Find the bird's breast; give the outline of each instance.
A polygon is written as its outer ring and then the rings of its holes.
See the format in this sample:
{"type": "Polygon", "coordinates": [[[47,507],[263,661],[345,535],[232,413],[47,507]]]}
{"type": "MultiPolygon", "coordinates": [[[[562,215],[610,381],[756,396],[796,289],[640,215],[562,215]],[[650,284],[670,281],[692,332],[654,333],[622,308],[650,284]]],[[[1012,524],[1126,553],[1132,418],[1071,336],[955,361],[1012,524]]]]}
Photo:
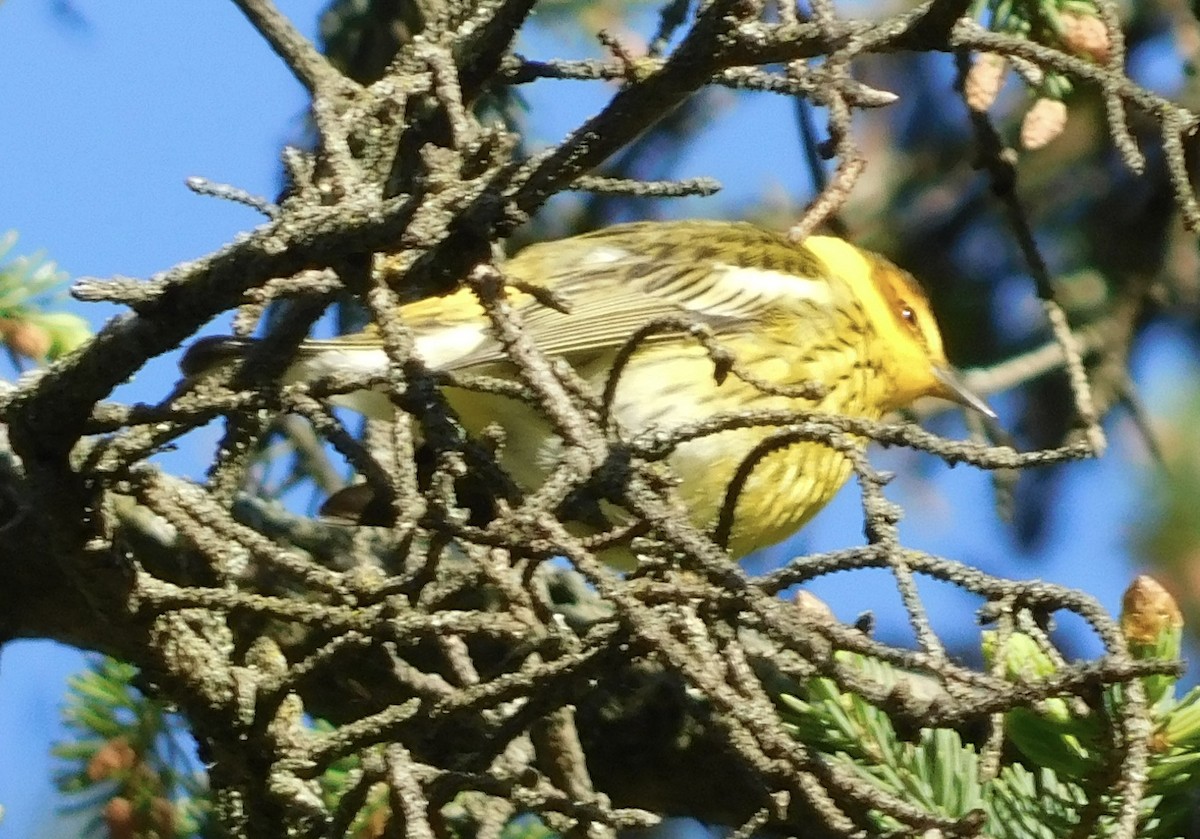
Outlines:
{"type": "MultiPolygon", "coordinates": [[[[755,410],[811,412],[876,417],[880,414],[871,391],[871,365],[865,363],[861,347],[834,341],[824,345],[810,345],[807,356],[798,356],[786,346],[769,347],[758,341],[751,353],[731,342],[731,348],[753,378],[777,385],[795,385],[811,381],[825,386],[826,394],[819,399],[803,399],[768,393],[732,374],[717,385],[712,362],[702,348],[652,347],[636,356],[622,375],[614,396],[613,414],[626,434],[634,436],[655,429],[669,435],[708,420],[755,410]]],[[[845,452],[816,437],[806,437],[791,426],[757,425],[716,431],[679,442],[667,459],[680,481],[678,490],[696,525],[708,530],[717,523],[732,487],[737,499],[728,548],[737,557],[784,539],[805,524],[843,486],[853,467],[845,452]]]]}

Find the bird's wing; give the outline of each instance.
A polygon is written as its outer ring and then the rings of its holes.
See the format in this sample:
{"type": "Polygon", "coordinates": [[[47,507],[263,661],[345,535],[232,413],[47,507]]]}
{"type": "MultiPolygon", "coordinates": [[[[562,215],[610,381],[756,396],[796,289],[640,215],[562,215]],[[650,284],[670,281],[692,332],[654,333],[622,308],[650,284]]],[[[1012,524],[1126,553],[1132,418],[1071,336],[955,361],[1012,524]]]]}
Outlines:
{"type": "MultiPolygon", "coordinates": [[[[682,263],[675,254],[634,249],[619,239],[581,237],[526,249],[506,265],[506,273],[516,280],[548,289],[569,309],[564,313],[522,294],[516,304],[526,334],[546,355],[559,356],[578,364],[597,354],[620,348],[639,330],[656,321],[670,318],[707,326],[717,335],[762,323],[780,311],[779,287],[805,287],[806,280],[778,272],[727,264],[710,257],[682,263]]],[[[446,369],[460,369],[504,360],[503,350],[494,340],[479,344],[447,365],[446,369]]],[[[647,336],[647,342],[676,338],[688,328],[675,324],[647,336]]],[[[827,282],[813,278],[812,294],[827,293],[827,282]]]]}
{"type": "MultiPolygon", "coordinates": [[[[564,313],[517,289],[510,290],[510,301],[524,325],[524,332],[546,355],[562,357],[576,365],[624,345],[639,329],[667,317],[709,327],[716,335],[765,324],[785,310],[795,312],[799,305],[828,308],[831,292],[820,261],[804,248],[781,244],[778,236],[746,225],[687,223],[655,223],[652,237],[641,224],[615,226],[592,234],[527,247],[505,265],[505,273],[519,286],[543,288],[568,308],[564,313]],[[717,240],[732,233],[739,250],[717,240]],[[759,255],[768,251],[775,260],[759,266],[759,255]]],[[[451,372],[506,360],[505,351],[492,335],[485,313],[469,288],[450,295],[405,305],[400,314],[413,331],[420,355],[430,367],[451,372]]],[[[335,345],[344,351],[379,346],[376,335],[369,333],[304,344],[313,350],[335,345]]],[[[646,337],[651,342],[679,337],[688,327],[673,325],[646,337]]]]}
{"type": "MultiPolygon", "coordinates": [[[[682,323],[706,325],[718,333],[749,322],[749,318],[709,313],[672,300],[635,291],[614,289],[611,285],[597,282],[591,277],[592,282],[585,287],[556,290],[557,297],[570,308],[564,313],[531,300],[518,307],[525,333],[543,353],[564,358],[573,363],[624,345],[639,329],[657,321],[664,321],[663,329],[645,337],[649,341],[658,341],[677,336],[687,328],[682,323]],[[667,323],[668,318],[678,322],[667,323]]],[[[455,360],[449,369],[460,369],[502,360],[505,355],[499,343],[492,340],[455,360]]]]}

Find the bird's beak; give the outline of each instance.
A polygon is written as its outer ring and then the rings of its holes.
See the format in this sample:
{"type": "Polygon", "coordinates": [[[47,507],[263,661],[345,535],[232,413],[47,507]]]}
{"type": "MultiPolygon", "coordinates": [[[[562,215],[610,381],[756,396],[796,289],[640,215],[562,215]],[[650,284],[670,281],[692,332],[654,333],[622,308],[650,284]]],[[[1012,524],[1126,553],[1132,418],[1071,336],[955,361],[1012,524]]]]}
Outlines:
{"type": "Polygon", "coordinates": [[[998,420],[997,415],[983,399],[967,388],[956,371],[948,366],[934,366],[933,371],[935,377],[942,386],[941,391],[936,395],[971,409],[992,420],[998,420]]]}

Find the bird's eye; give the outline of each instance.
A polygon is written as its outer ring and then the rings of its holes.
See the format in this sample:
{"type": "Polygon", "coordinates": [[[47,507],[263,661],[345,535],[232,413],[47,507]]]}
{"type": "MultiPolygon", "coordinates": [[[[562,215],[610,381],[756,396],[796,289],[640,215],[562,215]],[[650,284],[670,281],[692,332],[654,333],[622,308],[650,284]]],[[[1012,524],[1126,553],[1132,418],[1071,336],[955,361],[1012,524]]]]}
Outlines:
{"type": "Polygon", "coordinates": [[[911,327],[916,328],[917,324],[917,315],[911,306],[904,304],[900,309],[900,316],[905,323],[911,327]]]}

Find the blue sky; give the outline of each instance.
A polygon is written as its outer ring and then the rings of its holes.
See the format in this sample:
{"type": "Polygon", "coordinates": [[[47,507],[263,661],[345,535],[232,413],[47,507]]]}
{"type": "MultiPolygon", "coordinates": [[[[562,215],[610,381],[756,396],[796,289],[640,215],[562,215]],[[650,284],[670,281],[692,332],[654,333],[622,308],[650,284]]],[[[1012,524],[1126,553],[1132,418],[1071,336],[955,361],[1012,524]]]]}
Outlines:
{"type": "MultiPolygon", "coordinates": [[[[43,251],[73,276],[146,276],[212,250],[259,221],[249,209],[189,193],[183,179],[197,174],[267,196],[275,194],[279,148],[299,135],[305,99],[301,89],[231,3],[76,2],[85,23],[73,25],[44,0],[7,0],[0,9],[0,230],[19,231],[18,252],[43,251]]],[[[914,463],[911,453],[885,453],[877,460],[902,474],[888,491],[907,508],[901,531],[908,544],[961,559],[995,573],[1083,585],[1112,610],[1136,568],[1127,551],[1128,530],[1140,510],[1145,450],[1126,420],[1111,422],[1112,452],[1103,461],[1071,467],[1063,498],[1078,500],[1056,511],[1052,537],[1036,562],[1019,556],[1006,529],[994,518],[988,477],[971,470],[933,467],[934,483],[904,477],[914,463]]],[[[0,656],[0,804],[5,807],[0,839],[36,836],[55,806],[47,744],[59,734],[57,716],[65,676],[79,667],[80,654],[43,642],[23,642],[7,645],[0,656]]],[[[729,107],[678,165],[678,175],[714,175],[728,186],[720,200],[691,200],[675,214],[714,215],[767,194],[782,194],[801,204],[806,198],[786,102],[759,95],[729,107]],[[747,125],[754,125],[752,148],[747,150],[747,125]]],[[[904,637],[886,574],[825,581],[816,587],[844,620],[873,609],[883,618],[885,637],[904,637]]],[[[1152,412],[1165,410],[1178,375],[1196,373],[1193,359],[1179,350],[1168,326],[1148,338],[1134,363],[1152,412]]],[[[526,91],[535,114],[553,102],[554,115],[534,125],[544,142],[557,139],[599,104],[604,87],[545,85],[526,91]]],[[[847,491],[790,545],[768,553],[771,558],[861,542],[857,497],[847,491]]],[[[969,627],[974,602],[928,585],[937,625],[954,637],[954,627],[969,627]]],[[[175,379],[174,359],[163,359],[122,392],[128,398],[157,399],[175,379]]],[[[323,0],[281,0],[280,7],[310,36],[323,0]]],[[[543,34],[528,45],[530,55],[546,55],[562,33],[543,34]]],[[[71,305],[98,325],[115,311],[112,307],[71,305]]],[[[183,450],[169,463],[198,470],[194,451],[183,450]]],[[[941,428],[960,435],[962,425],[949,419],[941,428]]],[[[571,50],[592,51],[590,40],[570,45],[571,50]]],[[[1002,397],[994,401],[1003,415],[1008,404],[1002,397]]]]}
{"type": "MultiPolygon", "coordinates": [[[[231,3],[164,3],[147,0],[76,4],[86,23],[76,27],[53,13],[53,4],[42,0],[11,0],[0,5],[0,226],[20,232],[19,252],[44,251],[74,277],[120,275],[143,277],[212,250],[259,221],[253,212],[235,205],[194,195],[184,187],[184,178],[199,175],[269,196],[277,190],[277,164],[280,147],[299,133],[305,93],[231,3]]],[[[0,837],[27,839],[46,829],[57,802],[51,782],[50,740],[59,735],[57,717],[66,675],[80,667],[80,654],[42,641],[10,644],[0,656],[0,802],[5,808],[0,837]]],[[[290,1],[283,8],[307,34],[315,35],[319,0],[290,1]]],[[[168,361],[138,384],[147,389],[167,387],[175,374],[168,361]]],[[[75,306],[97,325],[116,310],[109,306],[75,306]]]]}

